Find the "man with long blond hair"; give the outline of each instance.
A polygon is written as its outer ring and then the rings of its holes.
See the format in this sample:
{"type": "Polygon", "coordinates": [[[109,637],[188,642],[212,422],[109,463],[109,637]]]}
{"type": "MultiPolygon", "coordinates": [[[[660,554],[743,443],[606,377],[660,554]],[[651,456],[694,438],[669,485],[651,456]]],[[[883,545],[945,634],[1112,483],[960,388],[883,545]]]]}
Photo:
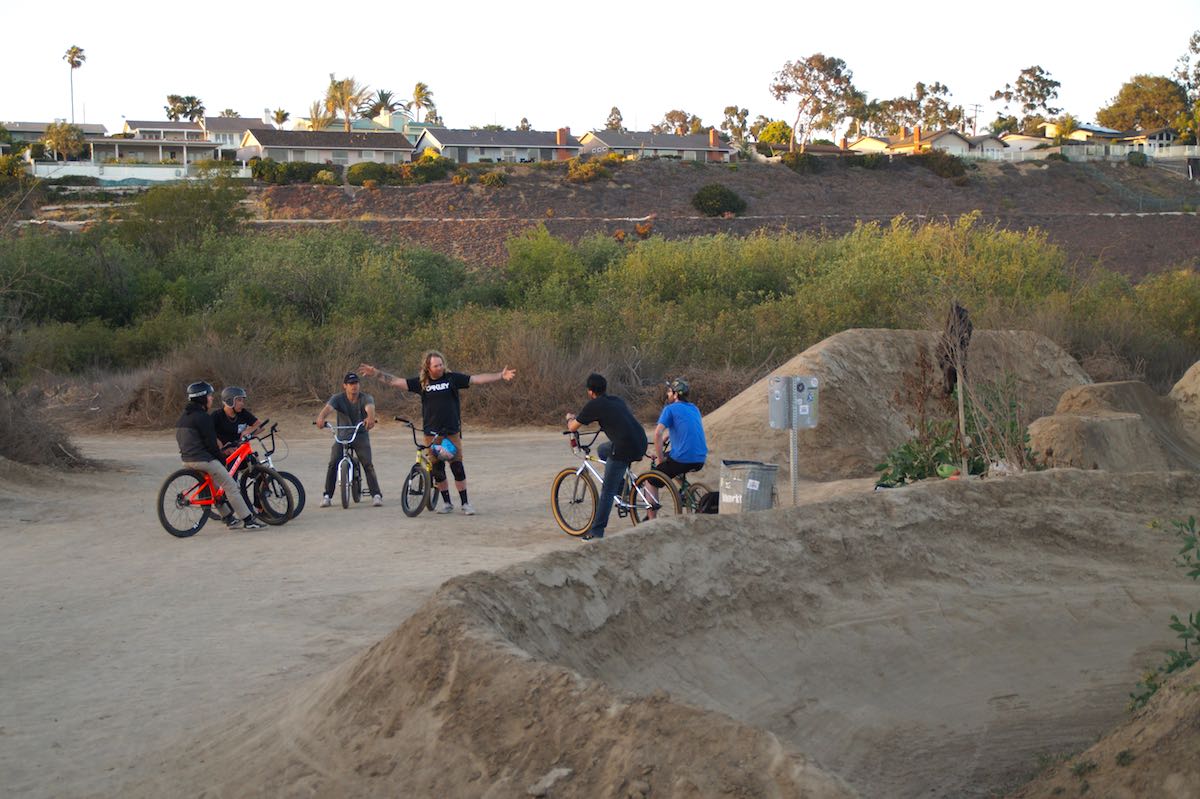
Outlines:
{"type": "MultiPolygon", "coordinates": [[[[515,369],[505,366],[499,372],[471,375],[447,370],[445,357],[439,352],[431,350],[424,354],[418,377],[401,378],[368,364],[361,364],[357,371],[366,377],[377,377],[383,384],[421,395],[423,435],[428,446],[439,436],[447,438],[455,445],[456,452],[450,463],[460,501],[461,512],[467,515],[475,515],[475,510],[468,500],[461,434],[461,413],[459,392],[472,386],[499,381],[511,381],[516,375],[515,369]]],[[[443,501],[437,509],[437,513],[449,513],[453,511],[445,470],[445,462],[439,459],[432,470],[435,487],[441,494],[443,501]]]]}

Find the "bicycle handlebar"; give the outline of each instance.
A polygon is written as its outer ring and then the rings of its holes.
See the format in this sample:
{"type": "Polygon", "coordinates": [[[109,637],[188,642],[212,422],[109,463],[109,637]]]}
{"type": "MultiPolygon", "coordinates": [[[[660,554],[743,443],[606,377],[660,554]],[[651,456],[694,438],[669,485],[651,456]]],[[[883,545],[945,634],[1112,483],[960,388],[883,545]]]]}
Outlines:
{"type": "MultiPolygon", "coordinates": [[[[409,420],[399,416],[395,416],[394,420],[403,424],[410,429],[414,445],[415,445],[418,450],[428,449],[429,445],[418,442],[416,435],[416,426],[409,420]]],[[[435,439],[441,437],[440,435],[435,437],[435,439]]]]}

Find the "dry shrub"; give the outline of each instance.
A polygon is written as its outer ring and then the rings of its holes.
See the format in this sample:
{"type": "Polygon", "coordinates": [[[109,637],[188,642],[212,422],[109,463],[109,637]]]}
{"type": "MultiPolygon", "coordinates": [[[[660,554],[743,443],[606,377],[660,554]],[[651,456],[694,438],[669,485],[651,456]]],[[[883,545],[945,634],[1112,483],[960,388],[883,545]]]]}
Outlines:
{"type": "Polygon", "coordinates": [[[77,468],[91,466],[90,462],[80,453],[62,428],[48,417],[45,406],[45,396],[40,392],[28,390],[15,395],[0,387],[0,457],[28,465],[67,467],[77,468]]]}

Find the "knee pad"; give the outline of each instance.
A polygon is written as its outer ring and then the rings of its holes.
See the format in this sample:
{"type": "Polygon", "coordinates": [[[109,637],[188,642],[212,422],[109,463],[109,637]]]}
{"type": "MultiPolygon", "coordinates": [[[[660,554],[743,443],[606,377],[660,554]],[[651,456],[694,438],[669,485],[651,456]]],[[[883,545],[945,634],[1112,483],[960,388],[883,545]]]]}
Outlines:
{"type": "Polygon", "coordinates": [[[443,483],[446,479],[445,462],[439,461],[433,465],[432,472],[432,477],[435,483],[443,483]]]}
{"type": "Polygon", "coordinates": [[[465,469],[464,464],[460,461],[451,461],[450,467],[455,479],[460,482],[465,482],[465,469]]]}

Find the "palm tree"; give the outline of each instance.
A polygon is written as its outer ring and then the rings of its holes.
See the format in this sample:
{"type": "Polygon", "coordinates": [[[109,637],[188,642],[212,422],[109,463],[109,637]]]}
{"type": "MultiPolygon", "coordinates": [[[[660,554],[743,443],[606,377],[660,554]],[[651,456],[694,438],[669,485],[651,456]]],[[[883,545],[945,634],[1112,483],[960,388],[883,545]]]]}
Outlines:
{"type": "Polygon", "coordinates": [[[400,109],[401,104],[395,100],[392,92],[380,89],[376,92],[375,96],[366,100],[359,111],[361,117],[365,119],[372,119],[385,112],[394,112],[400,109]]]}
{"type": "Polygon", "coordinates": [[[369,88],[364,85],[360,85],[352,76],[337,80],[332,72],[325,102],[328,110],[335,113],[341,111],[346,132],[352,132],[352,117],[369,95],[369,88]]]}
{"type": "Polygon", "coordinates": [[[272,118],[277,127],[281,127],[290,117],[290,113],[281,108],[277,108],[272,114],[272,118]]]}
{"type": "Polygon", "coordinates": [[[73,125],[75,121],[74,112],[73,87],[73,72],[81,66],[87,58],[83,49],[73,44],[66,52],[63,58],[70,65],[71,119],[73,125]]]}
{"type": "Polygon", "coordinates": [[[315,101],[310,105],[308,124],[309,130],[318,131],[325,130],[336,118],[334,113],[328,109],[327,102],[319,101],[315,101]]]}
{"type": "Polygon", "coordinates": [[[430,111],[434,111],[436,106],[433,99],[433,94],[428,85],[423,82],[417,82],[414,88],[412,100],[404,105],[405,109],[411,111],[416,109],[415,121],[419,121],[420,113],[422,109],[426,109],[430,111]]]}

